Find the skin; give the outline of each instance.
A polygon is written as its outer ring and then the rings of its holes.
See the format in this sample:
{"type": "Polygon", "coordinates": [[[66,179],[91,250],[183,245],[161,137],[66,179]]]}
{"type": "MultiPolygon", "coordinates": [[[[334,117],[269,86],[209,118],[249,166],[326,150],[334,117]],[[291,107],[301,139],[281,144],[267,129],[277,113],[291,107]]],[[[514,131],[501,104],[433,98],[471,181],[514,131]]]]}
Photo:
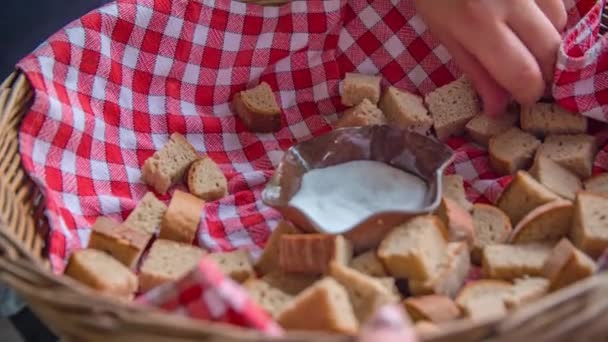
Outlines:
{"type": "Polygon", "coordinates": [[[356,342],[374,342],[378,341],[385,342],[415,342],[418,340],[416,336],[415,330],[402,308],[397,305],[387,305],[378,309],[377,313],[364,325],[356,342]]]}
{"type": "Polygon", "coordinates": [[[489,115],[497,115],[503,112],[511,98],[522,104],[531,104],[539,100],[547,91],[547,86],[552,80],[558,50],[561,40],[560,32],[564,29],[567,17],[562,0],[415,0],[417,11],[432,32],[448,50],[465,75],[472,81],[482,99],[485,113],[489,115]]]}

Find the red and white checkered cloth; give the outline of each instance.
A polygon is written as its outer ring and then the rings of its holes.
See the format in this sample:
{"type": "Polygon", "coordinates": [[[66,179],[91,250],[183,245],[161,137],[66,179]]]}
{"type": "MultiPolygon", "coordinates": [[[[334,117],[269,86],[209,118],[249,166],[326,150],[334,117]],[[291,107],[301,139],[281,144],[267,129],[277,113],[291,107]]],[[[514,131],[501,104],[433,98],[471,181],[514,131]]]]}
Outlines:
{"type": "MultiPolygon", "coordinates": [[[[35,99],[22,124],[19,139],[25,169],[44,191],[50,227],[48,247],[53,270],[61,272],[70,251],[87,243],[90,224],[101,214],[123,220],[149,188],[139,180],[142,162],[165,143],[172,132],[182,132],[198,150],[215,160],[228,177],[230,196],[205,205],[197,243],[213,250],[228,250],[242,246],[258,253],[279,214],[261,203],[260,192],[286,149],[295,143],[324,133],[341,110],[338,85],[345,72],[354,71],[382,75],[385,83],[423,94],[460,76],[446,49],[437,43],[415,12],[412,0],[360,1],[352,0],[296,1],[281,7],[265,7],[226,0],[121,0],[89,13],[51,37],[35,51],[19,63],[35,90],[35,99]],[[247,131],[228,106],[233,94],[263,80],[273,87],[284,111],[285,125],[277,134],[255,134],[247,131]]],[[[606,38],[596,36],[603,0],[566,0],[570,29],[559,54],[553,94],[562,105],[603,121],[608,121],[606,38]]],[[[494,201],[510,177],[497,178],[489,168],[486,152],[457,137],[448,142],[456,150],[456,161],[448,171],[463,174],[470,199],[477,201],[494,201]]],[[[601,151],[596,162],[597,172],[608,168],[608,153],[601,151]]]]}
{"type": "Polygon", "coordinates": [[[215,262],[208,258],[203,258],[194,269],[178,281],[174,283],[165,284],[153,289],[137,299],[138,303],[157,307],[171,313],[201,319],[237,325],[258,330],[272,336],[278,336],[282,334],[282,328],[272,320],[269,315],[252,300],[241,286],[224,275],[215,262]]]}

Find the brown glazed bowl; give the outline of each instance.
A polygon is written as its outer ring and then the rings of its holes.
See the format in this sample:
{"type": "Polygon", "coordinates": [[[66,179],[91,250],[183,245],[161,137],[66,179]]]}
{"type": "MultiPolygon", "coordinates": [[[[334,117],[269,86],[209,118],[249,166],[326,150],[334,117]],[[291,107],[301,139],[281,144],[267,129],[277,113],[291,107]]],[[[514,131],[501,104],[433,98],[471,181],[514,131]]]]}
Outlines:
{"type": "Polygon", "coordinates": [[[344,234],[353,244],[358,251],[365,250],[377,245],[386,233],[395,226],[404,222],[413,216],[431,213],[438,207],[442,194],[442,176],[445,169],[453,160],[453,154],[450,148],[433,138],[409,131],[390,126],[367,126],[361,127],[339,129],[293,146],[286,152],[262,194],[264,203],[276,209],[286,218],[307,232],[330,233],[328,229],[322,227],[300,210],[290,206],[289,201],[298,191],[304,174],[310,170],[327,167],[355,160],[370,160],[382,162],[418,176],[427,182],[427,192],[424,206],[415,210],[389,211],[374,213],[343,232],[330,232],[336,234],[344,234]]]}

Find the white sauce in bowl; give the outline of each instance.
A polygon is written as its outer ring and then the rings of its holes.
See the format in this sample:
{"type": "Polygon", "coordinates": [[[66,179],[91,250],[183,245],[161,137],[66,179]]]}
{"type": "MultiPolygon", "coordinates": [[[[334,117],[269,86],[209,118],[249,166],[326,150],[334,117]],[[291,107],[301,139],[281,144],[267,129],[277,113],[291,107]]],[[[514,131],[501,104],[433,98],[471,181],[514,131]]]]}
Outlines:
{"type": "Polygon", "coordinates": [[[303,175],[300,190],[289,200],[289,205],[303,212],[325,232],[330,233],[342,233],[372,215],[383,212],[420,209],[425,206],[425,199],[427,192],[427,185],[424,180],[414,175],[380,162],[365,160],[357,160],[324,168],[311,170],[303,175]]]}

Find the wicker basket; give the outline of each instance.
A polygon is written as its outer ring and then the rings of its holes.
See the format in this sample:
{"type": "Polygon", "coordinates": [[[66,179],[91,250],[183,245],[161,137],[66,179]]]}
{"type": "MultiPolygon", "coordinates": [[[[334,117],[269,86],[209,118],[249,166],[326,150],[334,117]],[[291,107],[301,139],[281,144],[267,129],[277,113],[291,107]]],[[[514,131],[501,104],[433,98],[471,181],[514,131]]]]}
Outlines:
{"type": "MultiPolygon", "coordinates": [[[[254,332],[230,326],[189,319],[157,312],[128,303],[116,302],[96,296],[87,289],[65,277],[54,276],[51,271],[46,256],[44,236],[49,227],[45,218],[41,192],[26,174],[22,166],[18,145],[18,129],[21,119],[31,102],[32,91],[25,76],[15,71],[0,87],[0,195],[0,280],[12,287],[28,302],[32,310],[59,336],[66,340],[82,341],[129,340],[156,341],[262,341],[267,338],[254,332]]],[[[483,322],[460,321],[448,324],[438,335],[425,337],[427,341],[488,340],[593,340],[608,337],[608,275],[603,273],[567,289],[549,295],[538,302],[512,314],[502,321],[491,320],[483,322]]],[[[353,338],[312,333],[306,334],[289,334],[283,341],[347,341],[353,338]]],[[[284,0],[258,0],[254,2],[270,5],[284,0]]]]}

